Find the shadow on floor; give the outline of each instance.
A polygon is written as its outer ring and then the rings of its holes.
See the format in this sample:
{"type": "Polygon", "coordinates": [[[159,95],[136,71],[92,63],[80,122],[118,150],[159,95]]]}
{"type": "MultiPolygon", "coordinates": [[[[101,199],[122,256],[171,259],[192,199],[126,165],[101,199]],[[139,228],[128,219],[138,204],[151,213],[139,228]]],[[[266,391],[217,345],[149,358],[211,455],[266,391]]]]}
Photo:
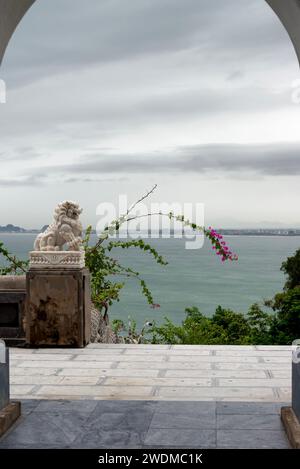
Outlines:
{"type": "Polygon", "coordinates": [[[0,449],[9,448],[87,448],[101,449],[126,448],[199,448],[203,449],[214,448],[252,448],[257,449],[270,448],[281,449],[290,447],[283,429],[280,418],[280,407],[287,404],[252,402],[223,402],[145,401],[80,400],[75,401],[65,400],[22,400],[22,416],[8,434],[0,439],[0,449]]]}

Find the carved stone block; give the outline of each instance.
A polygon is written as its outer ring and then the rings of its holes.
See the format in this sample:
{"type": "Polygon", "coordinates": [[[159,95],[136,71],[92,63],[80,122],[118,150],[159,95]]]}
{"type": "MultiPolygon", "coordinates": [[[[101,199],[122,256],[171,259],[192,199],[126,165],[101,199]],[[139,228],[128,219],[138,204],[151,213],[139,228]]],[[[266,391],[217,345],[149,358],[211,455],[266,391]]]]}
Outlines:
{"type": "Polygon", "coordinates": [[[27,343],[31,346],[62,346],[83,347],[90,342],[90,314],[91,310],[90,289],[90,275],[87,269],[56,269],[52,267],[51,269],[43,268],[39,269],[35,268],[28,271],[27,276],[27,300],[26,323],[26,337],[27,343]]]}
{"type": "Polygon", "coordinates": [[[85,267],[85,258],[84,251],[30,251],[30,257],[29,261],[30,269],[51,268],[58,269],[56,268],[73,269],[81,269],[85,267]]]}

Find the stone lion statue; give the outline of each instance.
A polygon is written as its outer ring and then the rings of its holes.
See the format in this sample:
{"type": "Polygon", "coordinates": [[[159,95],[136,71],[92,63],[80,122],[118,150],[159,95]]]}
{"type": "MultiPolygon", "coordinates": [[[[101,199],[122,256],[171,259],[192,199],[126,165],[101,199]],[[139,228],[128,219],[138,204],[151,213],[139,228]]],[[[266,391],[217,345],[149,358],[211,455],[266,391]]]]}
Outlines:
{"type": "Polygon", "coordinates": [[[53,221],[46,230],[38,235],[33,246],[35,251],[62,251],[66,243],[67,245],[67,251],[82,251],[82,226],[78,216],[82,213],[82,210],[77,203],[70,201],[64,201],[55,208],[53,221]]]}

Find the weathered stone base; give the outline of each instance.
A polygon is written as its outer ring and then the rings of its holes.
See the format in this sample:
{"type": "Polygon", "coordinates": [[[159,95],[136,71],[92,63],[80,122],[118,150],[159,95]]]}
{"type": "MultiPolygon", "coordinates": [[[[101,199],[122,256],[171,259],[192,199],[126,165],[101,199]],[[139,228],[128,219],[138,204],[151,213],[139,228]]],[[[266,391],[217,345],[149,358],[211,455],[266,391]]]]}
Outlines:
{"type": "Polygon", "coordinates": [[[287,435],[292,447],[295,449],[300,449],[300,424],[292,408],[293,407],[282,407],[281,412],[281,418],[286,431],[287,435]]]}
{"type": "Polygon", "coordinates": [[[27,289],[26,328],[26,336],[27,344],[31,346],[58,346],[83,347],[89,343],[90,339],[90,311],[91,307],[90,302],[90,276],[87,269],[29,269],[27,276],[27,289]]]}
{"type": "Polygon", "coordinates": [[[19,417],[21,413],[21,403],[19,402],[11,402],[5,407],[1,410],[0,411],[0,437],[8,430],[19,417]]]}

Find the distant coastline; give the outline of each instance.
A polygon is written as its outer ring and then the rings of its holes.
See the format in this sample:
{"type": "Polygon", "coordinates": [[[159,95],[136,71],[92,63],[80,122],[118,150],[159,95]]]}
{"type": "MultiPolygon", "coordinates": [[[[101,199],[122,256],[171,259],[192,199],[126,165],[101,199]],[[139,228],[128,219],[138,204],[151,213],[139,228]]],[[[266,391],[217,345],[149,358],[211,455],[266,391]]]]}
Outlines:
{"type": "MultiPolygon", "coordinates": [[[[254,229],[248,228],[250,229],[221,229],[217,230],[223,235],[248,236],[300,236],[300,229],[288,228],[272,228],[268,229],[266,228],[254,229]]],[[[41,229],[27,229],[11,224],[4,226],[0,226],[0,233],[7,234],[37,234],[45,231],[48,227],[48,225],[44,225],[41,229]]],[[[160,235],[165,232],[161,230],[157,230],[157,234],[160,235]]],[[[171,230],[171,236],[177,233],[173,230],[171,230]]],[[[92,230],[91,234],[96,234],[96,230],[92,230]]]]}

